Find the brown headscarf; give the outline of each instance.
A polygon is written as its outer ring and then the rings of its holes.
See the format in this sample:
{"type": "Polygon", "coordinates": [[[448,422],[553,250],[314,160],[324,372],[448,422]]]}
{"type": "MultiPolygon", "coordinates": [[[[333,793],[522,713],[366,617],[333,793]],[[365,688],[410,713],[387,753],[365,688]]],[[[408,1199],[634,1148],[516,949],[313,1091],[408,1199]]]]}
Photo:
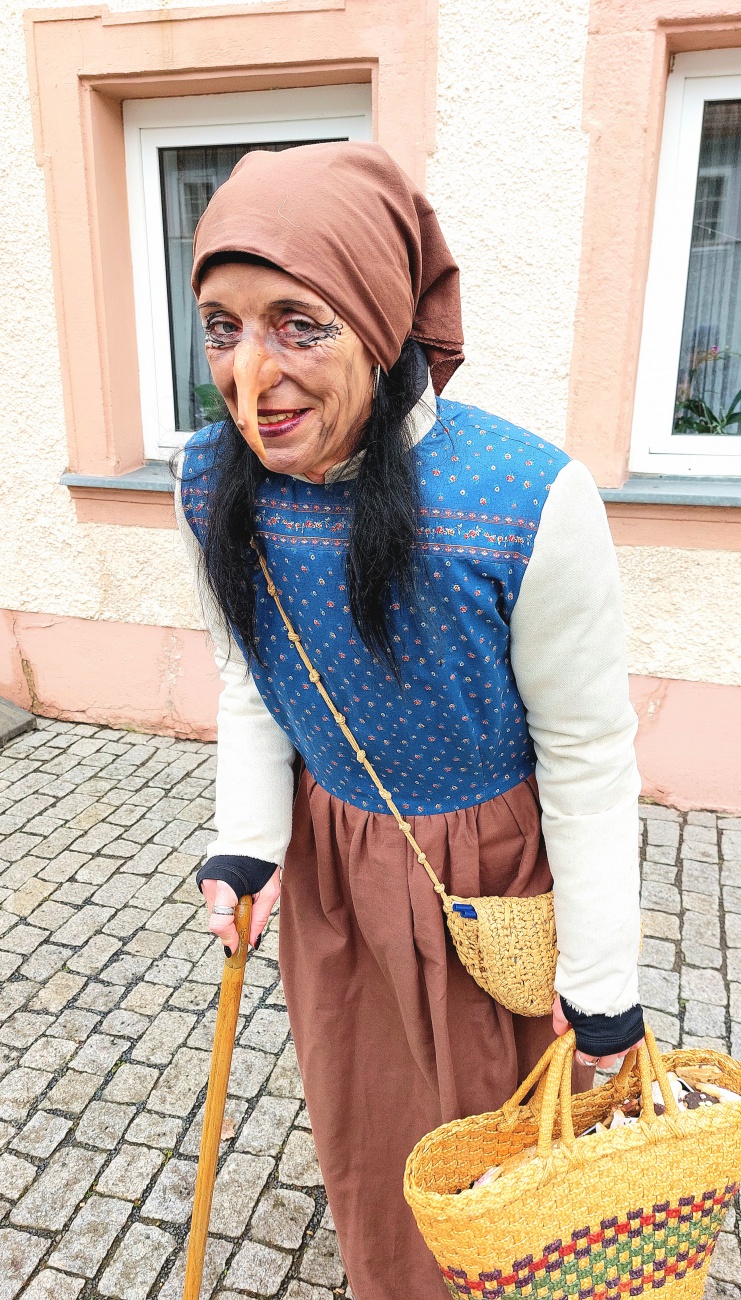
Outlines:
{"type": "Polygon", "coordinates": [[[459,273],[428,200],[381,146],[361,143],[331,143],[297,147],[276,152],[256,150],[246,154],[211,200],[195,231],[192,287],[197,294],[203,264],[214,254],[237,251],[263,257],[319,293],[357,334],[386,373],[398,359],[403,344],[410,335],[421,344],[427,355],[435,390],[439,393],[463,360],[459,273]]]}

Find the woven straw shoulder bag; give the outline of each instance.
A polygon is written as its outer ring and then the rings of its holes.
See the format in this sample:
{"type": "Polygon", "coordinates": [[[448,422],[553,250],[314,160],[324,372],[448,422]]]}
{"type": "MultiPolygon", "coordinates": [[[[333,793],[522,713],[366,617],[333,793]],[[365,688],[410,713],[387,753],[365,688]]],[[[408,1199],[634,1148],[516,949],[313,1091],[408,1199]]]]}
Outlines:
{"type": "Polygon", "coordinates": [[[410,823],[403,818],[393,800],[323,684],[284,608],[259,548],[253,539],[252,544],[265,578],[268,592],[275,602],[288,636],[323,701],[403,833],[441,900],[449,930],[462,963],[480,986],[499,1003],[514,1013],[531,1017],[549,1014],[555,997],[554,986],[557,952],[552,892],[528,898],[504,897],[462,898],[448,894],[413,834],[410,823]]]}
{"type": "Polygon", "coordinates": [[[571,1067],[574,1048],[573,1030],[552,1044],[532,1073],[500,1111],[448,1123],[422,1139],[408,1159],[403,1192],[453,1299],[516,1300],[616,1300],[643,1295],[666,1285],[677,1300],[701,1300],[711,1255],[741,1177],[741,1101],[679,1111],[666,1072],[712,1064],[722,1087],[741,1094],[741,1064],[712,1050],[679,1050],[662,1057],[648,1028],[645,1047],[627,1057],[620,1074],[599,1088],[571,1097],[571,1067]],[[580,1137],[598,1121],[607,1123],[615,1106],[640,1095],[641,1117],[636,1124],[580,1137]],[[537,1144],[537,1154],[478,1189],[470,1186],[484,1171],[537,1144]],[[652,1098],[652,1076],[658,1082],[665,1110],[658,1116],[652,1098]],[[539,1078],[542,1082],[531,1102],[523,1101],[539,1078]]]}

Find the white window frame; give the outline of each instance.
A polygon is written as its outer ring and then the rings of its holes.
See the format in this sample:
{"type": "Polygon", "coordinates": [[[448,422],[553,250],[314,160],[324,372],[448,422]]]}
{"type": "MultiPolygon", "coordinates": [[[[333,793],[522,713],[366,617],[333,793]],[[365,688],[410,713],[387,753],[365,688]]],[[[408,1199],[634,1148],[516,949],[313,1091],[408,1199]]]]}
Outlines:
{"type": "Polygon", "coordinates": [[[346,85],[241,93],[125,101],[123,107],[125,148],[144,448],[146,460],[167,459],[175,448],[182,446],[191,432],[176,430],[163,220],[158,151],[163,148],[242,143],[248,144],[340,138],[358,141],[372,141],[371,87],[367,84],[346,85]]]}
{"type": "Polygon", "coordinates": [[[672,435],[672,430],[688,273],[704,107],[707,100],[741,99],[741,49],[678,54],[668,80],[653,229],[636,385],[630,463],[631,472],[679,475],[741,475],[741,436],[672,435]]]}

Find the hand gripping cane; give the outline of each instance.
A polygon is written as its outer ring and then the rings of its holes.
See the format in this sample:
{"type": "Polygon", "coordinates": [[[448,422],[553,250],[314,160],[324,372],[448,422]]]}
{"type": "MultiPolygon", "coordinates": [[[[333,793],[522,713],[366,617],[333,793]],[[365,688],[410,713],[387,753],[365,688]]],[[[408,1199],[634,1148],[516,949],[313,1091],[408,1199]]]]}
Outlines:
{"type": "Polygon", "coordinates": [[[244,976],[252,909],[252,897],[247,896],[240,898],[235,914],[235,923],[240,939],[238,950],[232,957],[225,960],[221,984],[196,1181],[184,1286],[183,1300],[199,1300],[223,1119],[244,976]]]}

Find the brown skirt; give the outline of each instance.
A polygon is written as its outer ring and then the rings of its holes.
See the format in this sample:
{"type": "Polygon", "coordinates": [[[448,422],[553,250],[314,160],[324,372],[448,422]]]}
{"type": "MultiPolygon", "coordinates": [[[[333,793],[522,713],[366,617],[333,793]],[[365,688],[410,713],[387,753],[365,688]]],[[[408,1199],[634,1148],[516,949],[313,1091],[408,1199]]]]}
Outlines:
{"type": "MultiPolygon", "coordinates": [[[[350,1284],[357,1300],[445,1300],[448,1291],[403,1199],[402,1182],[406,1158],[423,1134],[448,1120],[499,1108],[538,1059],[553,1036],[550,1017],[529,1020],[511,1015],[481,990],[462,967],[448,935],[438,897],[390,814],[370,814],[330,796],[304,771],[299,788],[281,895],[280,966],[319,1160],[350,1284]]],[[[413,832],[449,891],[461,896],[498,895],[525,896],[545,892],[552,884],[542,838],[535,780],[531,779],[485,804],[456,812],[411,818],[413,832]]]]}

